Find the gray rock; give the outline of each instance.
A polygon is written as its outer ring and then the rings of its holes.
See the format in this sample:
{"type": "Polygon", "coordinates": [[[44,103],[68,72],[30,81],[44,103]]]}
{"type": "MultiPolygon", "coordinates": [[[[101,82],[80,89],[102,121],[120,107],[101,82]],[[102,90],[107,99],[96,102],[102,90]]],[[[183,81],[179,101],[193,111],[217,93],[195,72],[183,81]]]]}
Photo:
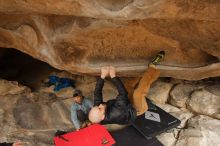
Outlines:
{"type": "Polygon", "coordinates": [[[191,112],[186,109],[179,109],[173,106],[166,104],[162,104],[164,105],[159,105],[159,107],[160,107],[164,110],[168,112],[172,115],[177,118],[181,121],[181,123],[178,127],[167,131],[157,136],[157,137],[161,143],[162,143],[166,146],[174,146],[177,140],[178,135],[181,129],[182,129],[186,126],[187,120],[191,118],[194,115],[191,112]]]}
{"type": "Polygon", "coordinates": [[[42,109],[40,105],[33,102],[29,99],[26,97],[21,97],[17,102],[17,104],[13,111],[13,113],[16,123],[19,125],[23,128],[31,129],[42,128],[46,128],[45,125],[45,123],[41,120],[42,118],[42,109]]]}
{"type": "Polygon", "coordinates": [[[172,83],[165,82],[158,80],[152,84],[148,93],[147,97],[153,101],[158,104],[164,104],[166,103],[169,96],[169,93],[173,85],[172,83]]]}
{"type": "Polygon", "coordinates": [[[179,135],[179,137],[175,145],[176,146],[184,146],[188,145],[197,146],[219,146],[220,144],[220,140],[219,142],[220,136],[220,121],[206,116],[205,116],[200,115],[193,118],[188,121],[187,128],[182,130],[179,135]]]}
{"type": "Polygon", "coordinates": [[[185,109],[186,105],[186,102],[189,98],[191,93],[196,89],[198,88],[194,86],[196,85],[193,86],[192,84],[179,84],[175,86],[170,93],[170,97],[169,102],[173,105],[177,107],[184,107],[185,109]]]}
{"type": "MultiPolygon", "coordinates": [[[[55,102],[49,98],[45,102],[45,100],[34,101],[29,97],[21,97],[17,102],[16,106],[13,110],[13,112],[14,118],[17,124],[23,128],[30,129],[48,129],[55,128],[72,127],[72,124],[70,118],[70,106],[72,102],[72,99],[68,100],[68,104],[65,103],[65,100],[59,100],[55,102]]],[[[35,99],[35,96],[32,97],[35,99]]]]}
{"type": "Polygon", "coordinates": [[[211,93],[217,95],[215,96],[220,96],[220,82],[218,82],[212,85],[206,86],[205,89],[211,93]]]}
{"type": "Polygon", "coordinates": [[[194,112],[201,114],[203,114],[208,115],[213,117],[218,118],[220,119],[219,115],[220,113],[220,96],[217,96],[209,92],[204,89],[201,90],[195,91],[194,91],[191,96],[191,98],[187,104],[188,108],[194,112]]]}

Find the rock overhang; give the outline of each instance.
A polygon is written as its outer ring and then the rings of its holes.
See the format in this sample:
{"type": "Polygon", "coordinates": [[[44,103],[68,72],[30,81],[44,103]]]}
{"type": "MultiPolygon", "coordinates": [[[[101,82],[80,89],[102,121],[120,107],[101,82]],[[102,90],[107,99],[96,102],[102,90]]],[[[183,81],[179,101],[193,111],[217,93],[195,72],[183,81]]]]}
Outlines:
{"type": "Polygon", "coordinates": [[[153,1],[116,1],[112,0],[100,1],[89,1],[85,0],[81,1],[61,1],[57,0],[52,2],[49,0],[43,2],[39,1],[32,2],[28,1],[16,2],[12,1],[1,2],[0,11],[0,19],[4,21],[0,21],[0,47],[11,48],[15,48],[36,58],[46,62],[58,69],[69,71],[71,73],[97,75],[100,71],[100,67],[109,64],[116,66],[120,76],[140,76],[147,67],[149,61],[159,50],[165,50],[166,54],[165,61],[157,68],[161,69],[161,76],[192,80],[196,80],[220,75],[220,65],[219,61],[220,55],[220,21],[219,17],[220,3],[217,1],[194,1],[190,2],[182,0],[178,2],[172,2],[167,0],[153,1]],[[206,12],[210,12],[208,16],[206,12]]]}

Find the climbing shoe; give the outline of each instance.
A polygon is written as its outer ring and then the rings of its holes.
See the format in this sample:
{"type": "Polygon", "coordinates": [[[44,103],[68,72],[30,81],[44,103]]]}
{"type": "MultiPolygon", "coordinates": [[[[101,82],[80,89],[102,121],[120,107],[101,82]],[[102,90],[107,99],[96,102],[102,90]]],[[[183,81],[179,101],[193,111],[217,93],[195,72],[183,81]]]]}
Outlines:
{"type": "Polygon", "coordinates": [[[150,61],[149,65],[157,65],[163,60],[165,55],[165,51],[161,51],[150,61]]]}

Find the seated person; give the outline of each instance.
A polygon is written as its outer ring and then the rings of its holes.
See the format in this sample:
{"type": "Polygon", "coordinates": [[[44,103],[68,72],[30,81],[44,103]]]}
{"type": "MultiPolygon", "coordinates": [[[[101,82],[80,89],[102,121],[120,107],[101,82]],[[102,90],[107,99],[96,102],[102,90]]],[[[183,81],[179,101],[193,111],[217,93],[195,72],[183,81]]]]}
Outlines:
{"type": "Polygon", "coordinates": [[[22,146],[23,144],[23,142],[19,141],[14,142],[16,143],[0,143],[0,146],[22,146]]]}
{"type": "Polygon", "coordinates": [[[76,130],[80,130],[79,129],[84,127],[86,123],[87,124],[90,124],[85,121],[88,120],[88,114],[93,105],[91,100],[83,96],[81,91],[79,90],[75,90],[73,94],[73,99],[74,101],[72,105],[71,106],[71,119],[73,123],[74,127],[75,125],[76,130]]]}
{"type": "Polygon", "coordinates": [[[113,124],[128,124],[134,121],[136,117],[137,116],[141,115],[147,111],[148,109],[147,103],[145,98],[152,82],[156,80],[159,76],[160,73],[158,69],[156,69],[156,65],[164,58],[165,52],[161,50],[156,56],[150,63],[148,68],[145,72],[142,78],[137,78],[127,83],[126,82],[126,89],[118,77],[116,77],[116,73],[115,68],[111,66],[109,67],[103,67],[101,70],[101,76],[97,80],[96,86],[94,94],[94,107],[90,110],[89,115],[89,119],[92,123],[113,124]],[[111,80],[116,87],[119,93],[119,94],[115,99],[108,101],[104,104],[102,94],[102,89],[104,85],[104,81],[105,77],[109,74],[111,78],[111,80]],[[128,90],[126,90],[127,87],[128,90]]]}

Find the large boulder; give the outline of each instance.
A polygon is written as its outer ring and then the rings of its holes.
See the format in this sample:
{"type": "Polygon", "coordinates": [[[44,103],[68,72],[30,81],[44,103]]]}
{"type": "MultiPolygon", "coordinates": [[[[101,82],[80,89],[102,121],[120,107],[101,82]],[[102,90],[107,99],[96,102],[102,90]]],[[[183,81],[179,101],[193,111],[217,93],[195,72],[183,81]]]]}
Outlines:
{"type": "Polygon", "coordinates": [[[212,82],[212,84],[205,87],[206,90],[211,93],[217,96],[220,96],[220,89],[219,91],[220,87],[220,82],[216,82],[216,83],[213,84],[212,82]]]}
{"type": "Polygon", "coordinates": [[[2,79],[0,79],[0,96],[10,95],[23,93],[24,92],[30,92],[30,89],[28,87],[20,85],[21,84],[17,84],[19,83],[15,81],[9,81],[2,79]]]}
{"type": "Polygon", "coordinates": [[[182,130],[181,131],[179,135],[178,139],[175,145],[178,146],[194,145],[197,146],[215,146],[220,145],[220,140],[219,142],[220,136],[220,121],[206,116],[201,115],[193,118],[192,118],[188,121],[187,128],[182,130]]]}
{"type": "Polygon", "coordinates": [[[46,94],[38,93],[40,94],[35,94],[23,96],[18,99],[16,103],[16,107],[13,110],[14,119],[19,126],[26,129],[48,129],[53,128],[72,127],[72,124],[70,120],[70,106],[73,101],[72,99],[62,100],[56,100],[56,96],[52,94],[46,94]]]}
{"type": "Polygon", "coordinates": [[[152,84],[147,95],[147,98],[151,99],[154,103],[161,104],[165,104],[167,102],[169,95],[169,93],[173,85],[172,83],[167,82],[160,80],[158,80],[152,84]]]}
{"type": "Polygon", "coordinates": [[[0,21],[0,48],[14,48],[30,55],[49,64],[58,69],[65,70],[72,73],[96,75],[100,72],[100,66],[112,64],[117,67],[118,76],[141,76],[150,60],[158,51],[165,50],[166,54],[164,62],[158,67],[161,71],[161,76],[173,77],[181,79],[196,80],[220,75],[220,65],[219,61],[220,55],[220,45],[219,40],[220,30],[219,26],[220,22],[218,10],[220,8],[220,4],[217,0],[213,1],[202,1],[194,0],[190,1],[182,0],[177,1],[161,0],[146,1],[142,0],[97,0],[93,1],[87,0],[70,0],[66,1],[58,0],[53,1],[49,0],[42,1],[28,1],[0,0],[0,19],[5,21],[0,21]]]}
{"type": "Polygon", "coordinates": [[[178,85],[174,86],[170,93],[169,103],[177,107],[184,108],[186,108],[186,104],[187,100],[189,100],[191,94],[194,90],[198,88],[196,85],[190,84],[186,84],[182,83],[180,84],[176,84],[178,85]]]}
{"type": "Polygon", "coordinates": [[[194,112],[201,114],[209,115],[209,116],[220,119],[220,96],[216,96],[216,95],[209,92],[204,89],[200,89],[202,90],[195,91],[193,92],[189,101],[187,104],[188,108],[192,110],[194,112]]]}

